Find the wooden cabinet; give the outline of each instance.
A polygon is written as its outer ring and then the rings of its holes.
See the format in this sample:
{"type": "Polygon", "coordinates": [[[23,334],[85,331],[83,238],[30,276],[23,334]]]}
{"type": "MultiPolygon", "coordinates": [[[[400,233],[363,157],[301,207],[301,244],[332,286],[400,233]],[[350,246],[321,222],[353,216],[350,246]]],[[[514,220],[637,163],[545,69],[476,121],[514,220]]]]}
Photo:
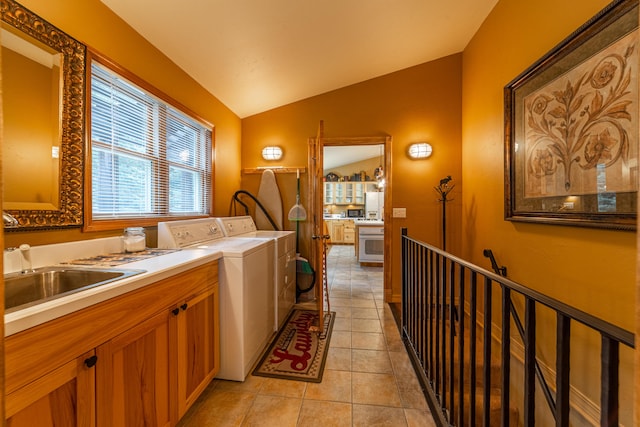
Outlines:
{"type": "Polygon", "coordinates": [[[329,231],[330,239],[332,244],[353,244],[355,240],[355,228],[354,221],[349,219],[334,219],[332,220],[326,220],[327,226],[329,231]]]}
{"type": "Polygon", "coordinates": [[[344,239],[344,225],[342,220],[332,220],[331,223],[331,229],[330,234],[332,243],[336,244],[337,243],[342,243],[344,239]]]}
{"type": "Polygon", "coordinates": [[[352,187],[350,183],[344,182],[325,182],[324,189],[324,204],[350,204],[353,196],[353,191],[352,187]]]}
{"type": "Polygon", "coordinates": [[[6,427],[45,427],[64,426],[91,427],[95,426],[95,356],[93,351],[81,355],[20,389],[6,396],[6,427]]]}
{"type": "Polygon", "coordinates": [[[353,244],[354,244],[355,240],[355,225],[353,220],[346,220],[344,226],[344,243],[353,244]]]}
{"type": "Polygon", "coordinates": [[[324,182],[324,204],[349,205],[365,205],[365,193],[368,191],[376,191],[377,182],[352,182],[324,182]]]}
{"type": "Polygon", "coordinates": [[[366,183],[362,182],[356,182],[352,184],[353,190],[353,203],[359,205],[364,205],[365,201],[366,183]]]}
{"type": "Polygon", "coordinates": [[[219,344],[219,318],[218,314],[219,298],[219,291],[217,286],[187,301],[179,307],[180,312],[176,314],[174,309],[173,325],[172,329],[175,333],[175,347],[177,351],[177,393],[178,419],[181,418],[218,372],[220,367],[219,344]]]}
{"type": "Polygon", "coordinates": [[[98,426],[123,426],[146,425],[164,427],[171,426],[170,401],[169,391],[171,379],[170,364],[171,349],[169,339],[169,311],[167,310],[138,325],[97,348],[96,380],[97,388],[97,414],[98,426]]]}
{"type": "Polygon", "coordinates": [[[333,182],[325,182],[324,185],[324,204],[329,204],[327,205],[335,204],[335,193],[334,191],[335,187],[335,183],[333,182]]]}
{"type": "Polygon", "coordinates": [[[213,378],[219,369],[218,266],[217,261],[155,283],[7,337],[5,341],[6,412],[7,426],[121,426],[140,425],[173,426],[213,378]]]}

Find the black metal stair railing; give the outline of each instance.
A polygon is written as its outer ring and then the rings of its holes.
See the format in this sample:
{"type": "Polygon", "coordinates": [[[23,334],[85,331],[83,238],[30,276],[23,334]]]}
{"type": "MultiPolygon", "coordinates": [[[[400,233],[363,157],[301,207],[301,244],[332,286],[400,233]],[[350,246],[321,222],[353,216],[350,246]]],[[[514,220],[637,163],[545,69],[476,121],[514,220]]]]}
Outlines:
{"type": "MultiPolygon", "coordinates": [[[[557,414],[556,409],[557,405],[554,398],[550,387],[546,379],[543,374],[542,369],[536,357],[534,360],[534,364],[536,379],[541,387],[549,408],[552,412],[554,418],[557,419],[557,414]]],[[[522,340],[525,340],[525,330],[519,315],[510,297],[507,302],[505,303],[505,307],[508,307],[511,316],[522,340]]],[[[507,268],[504,266],[499,266],[491,249],[483,249],[483,255],[488,258],[489,258],[493,269],[495,273],[503,277],[507,278],[507,268]]],[[[509,355],[503,355],[503,357],[509,357],[509,355]]]]}
{"type": "Polygon", "coordinates": [[[434,247],[408,237],[407,230],[402,229],[402,335],[438,425],[477,426],[501,425],[507,427],[522,421],[526,427],[536,424],[536,385],[541,386],[556,426],[569,426],[570,402],[571,322],[577,322],[600,336],[600,426],[615,426],[619,425],[619,359],[621,347],[634,348],[634,334],[503,277],[507,273],[492,260],[493,267],[500,275],[481,268],[434,247]],[[536,343],[536,314],[542,306],[556,315],[555,363],[555,391],[546,384],[536,356],[536,348],[549,343],[536,343]],[[512,378],[511,365],[514,340],[510,331],[512,319],[517,327],[524,353],[522,378],[512,378]],[[525,396],[522,402],[512,402],[511,379],[523,385],[523,390],[517,391],[525,396]],[[524,310],[523,323],[515,308],[514,299],[523,299],[524,310]],[[523,411],[514,417],[513,406],[523,411]],[[494,328],[500,339],[491,338],[494,328]],[[499,306],[500,313],[492,313],[499,306]],[[500,292],[494,299],[494,291],[500,292]]]}

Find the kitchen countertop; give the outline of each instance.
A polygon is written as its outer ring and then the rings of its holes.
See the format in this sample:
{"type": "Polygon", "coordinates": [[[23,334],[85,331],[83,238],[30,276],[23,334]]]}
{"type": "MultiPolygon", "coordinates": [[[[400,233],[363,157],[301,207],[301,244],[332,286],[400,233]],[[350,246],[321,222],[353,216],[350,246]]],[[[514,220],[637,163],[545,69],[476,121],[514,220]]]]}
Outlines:
{"type": "MultiPolygon", "coordinates": [[[[131,270],[143,270],[142,273],[51,300],[13,312],[5,314],[5,337],[65,315],[75,312],[101,302],[140,288],[218,259],[222,257],[222,252],[217,249],[211,249],[204,247],[184,249],[136,261],[119,264],[116,268],[131,270]]],[[[64,261],[64,265],[69,266],[70,259],[64,261]]],[[[95,264],[93,266],[103,268],[105,265],[95,264]]],[[[82,265],[82,268],[93,268],[89,265],[82,265]]],[[[44,265],[33,265],[39,267],[44,265]]]]}
{"type": "Polygon", "coordinates": [[[384,225],[384,221],[380,220],[374,220],[358,219],[356,220],[355,221],[355,225],[358,226],[382,226],[384,225]]]}
{"type": "Polygon", "coordinates": [[[348,217],[344,216],[330,216],[328,217],[326,216],[322,218],[326,221],[329,220],[358,220],[359,218],[348,217]]]}

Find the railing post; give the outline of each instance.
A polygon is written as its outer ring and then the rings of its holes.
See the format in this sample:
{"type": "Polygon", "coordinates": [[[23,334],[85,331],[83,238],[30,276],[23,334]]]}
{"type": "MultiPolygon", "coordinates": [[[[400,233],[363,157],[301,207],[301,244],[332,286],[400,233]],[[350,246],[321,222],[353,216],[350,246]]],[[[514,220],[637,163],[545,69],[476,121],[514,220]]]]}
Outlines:
{"type": "Polygon", "coordinates": [[[511,321],[510,317],[511,311],[511,290],[503,284],[502,289],[502,342],[501,351],[502,366],[501,415],[501,423],[502,427],[509,427],[509,421],[510,409],[509,405],[510,399],[510,358],[511,336],[510,327],[511,321]]]}
{"type": "Polygon", "coordinates": [[[402,287],[401,294],[402,302],[401,300],[402,317],[401,321],[403,334],[406,334],[407,322],[407,300],[407,286],[408,288],[407,279],[407,272],[408,266],[406,260],[407,260],[407,241],[405,238],[407,235],[407,228],[403,227],[401,230],[402,239],[401,237],[401,252],[402,260],[406,261],[402,265],[401,274],[401,281],[402,287]]]}
{"type": "Polygon", "coordinates": [[[556,364],[556,403],[555,407],[556,419],[556,427],[569,427],[570,393],[570,325],[571,319],[559,313],[557,315],[557,323],[556,364]]]}
{"type": "Polygon", "coordinates": [[[421,317],[422,302],[421,298],[422,290],[422,269],[418,267],[422,265],[421,252],[422,254],[422,248],[416,245],[412,245],[411,256],[416,267],[412,271],[412,280],[414,284],[411,295],[413,310],[413,315],[416,319],[415,330],[414,334],[419,351],[418,355],[420,358],[424,351],[424,346],[425,342],[422,338],[422,332],[424,328],[424,323],[420,321],[421,317]]]}
{"type": "MultiPolygon", "coordinates": [[[[436,394],[440,400],[442,399],[442,392],[440,388],[441,384],[441,371],[440,348],[440,313],[439,309],[440,299],[440,262],[441,256],[437,253],[435,256],[435,275],[434,292],[435,292],[433,304],[435,304],[434,311],[435,316],[434,323],[434,342],[432,350],[434,353],[434,363],[435,385],[436,394]]],[[[443,401],[439,402],[443,405],[443,401]]]]}
{"type": "Polygon", "coordinates": [[[441,347],[441,383],[442,387],[441,389],[442,403],[446,405],[447,393],[446,386],[447,374],[446,370],[447,364],[447,360],[446,355],[447,351],[446,328],[446,301],[447,293],[446,294],[447,279],[446,270],[447,258],[442,255],[441,260],[440,298],[439,303],[440,313],[441,347]]]}
{"type": "Polygon", "coordinates": [[[618,406],[619,400],[619,379],[618,375],[619,357],[619,343],[603,334],[602,337],[601,362],[601,427],[609,427],[618,426],[619,422],[619,410],[618,406]]]}
{"type": "Polygon", "coordinates": [[[459,328],[458,341],[459,351],[458,374],[458,425],[463,426],[464,424],[464,390],[465,346],[464,342],[465,330],[464,322],[465,314],[464,306],[465,298],[465,268],[460,266],[459,292],[458,319],[459,328]]]}
{"type": "Polygon", "coordinates": [[[535,301],[527,297],[525,304],[525,335],[524,344],[525,348],[524,374],[524,397],[525,401],[524,414],[524,424],[526,427],[535,426],[535,357],[536,352],[535,348],[536,344],[536,312],[535,301]]]}
{"type": "Polygon", "coordinates": [[[434,306],[435,302],[434,289],[434,270],[434,255],[433,251],[429,250],[428,255],[428,278],[427,276],[428,283],[427,296],[428,304],[427,308],[428,312],[427,323],[428,321],[428,355],[426,355],[428,362],[430,377],[432,379],[436,371],[434,357],[433,345],[435,338],[434,327],[435,329],[434,314],[435,311],[434,306]]]}
{"type": "Polygon", "coordinates": [[[484,427],[490,427],[490,403],[491,381],[491,343],[492,338],[491,334],[492,322],[492,292],[491,279],[485,276],[484,285],[484,332],[483,355],[483,423],[484,427]]]}
{"type": "MultiPolygon", "coordinates": [[[[449,298],[448,305],[449,311],[448,315],[449,327],[449,364],[448,362],[449,370],[449,404],[452,412],[455,407],[455,392],[454,394],[455,386],[455,361],[454,363],[455,345],[456,322],[455,315],[456,308],[455,301],[455,263],[450,260],[449,267],[449,298]]],[[[453,412],[450,417],[450,421],[453,421],[453,412]]]]}
{"type": "Polygon", "coordinates": [[[476,363],[476,354],[477,344],[476,340],[477,332],[477,272],[472,271],[470,281],[470,332],[469,348],[470,356],[470,396],[469,400],[471,402],[469,409],[469,425],[475,425],[476,421],[476,408],[475,404],[476,398],[476,389],[475,385],[477,380],[476,363]]]}

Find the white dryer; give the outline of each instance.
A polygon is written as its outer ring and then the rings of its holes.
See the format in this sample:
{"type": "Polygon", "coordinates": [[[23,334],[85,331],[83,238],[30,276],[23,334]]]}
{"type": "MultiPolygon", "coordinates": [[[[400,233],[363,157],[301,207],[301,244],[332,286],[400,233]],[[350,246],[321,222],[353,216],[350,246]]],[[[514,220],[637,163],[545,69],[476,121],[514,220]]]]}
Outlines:
{"type": "Polygon", "coordinates": [[[273,261],[275,244],[273,240],[226,238],[216,218],[202,218],[158,223],[158,248],[202,249],[223,252],[219,265],[220,305],[220,370],[216,378],[243,382],[273,336],[274,310],[274,268],[273,261]]]}
{"type": "Polygon", "coordinates": [[[257,230],[256,225],[251,216],[237,216],[233,217],[223,217],[217,218],[227,237],[232,237],[275,240],[274,298],[275,302],[275,315],[274,330],[277,331],[284,323],[296,302],[296,236],[294,231],[257,230]]]}

